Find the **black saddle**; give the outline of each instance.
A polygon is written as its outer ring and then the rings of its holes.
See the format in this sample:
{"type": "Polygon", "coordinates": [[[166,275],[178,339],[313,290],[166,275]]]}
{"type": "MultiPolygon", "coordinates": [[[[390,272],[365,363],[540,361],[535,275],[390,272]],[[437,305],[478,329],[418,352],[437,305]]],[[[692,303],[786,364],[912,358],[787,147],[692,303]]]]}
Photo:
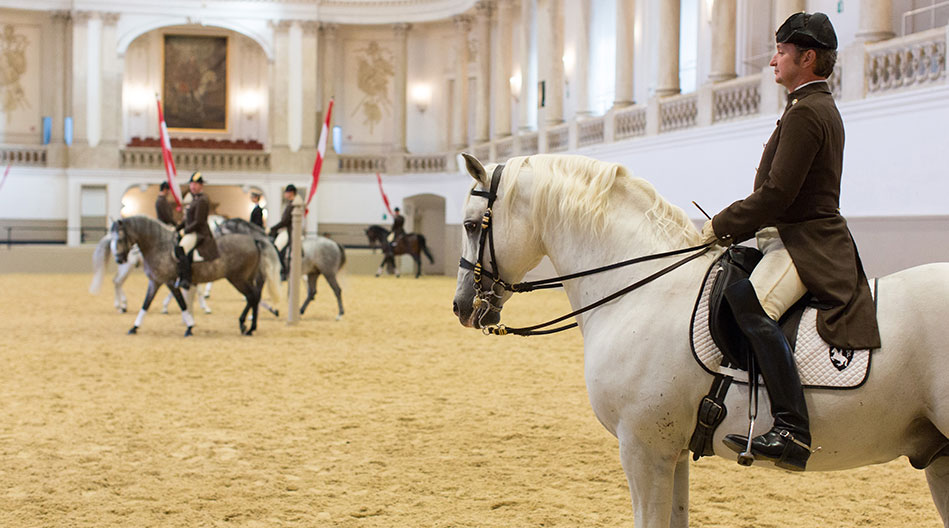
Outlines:
{"type": "MultiPolygon", "coordinates": [[[[748,344],[744,335],[734,318],[730,307],[723,294],[727,287],[738,281],[749,277],[752,271],[762,258],[762,253],[755,248],[744,246],[732,246],[723,254],[718,263],[723,268],[715,279],[709,299],[709,329],[713,340],[723,354],[722,366],[743,370],[747,370],[748,344]]],[[[803,298],[793,305],[778,321],[792,349],[795,349],[798,327],[805,308],[810,304],[811,296],[807,293],[803,298]]]]}

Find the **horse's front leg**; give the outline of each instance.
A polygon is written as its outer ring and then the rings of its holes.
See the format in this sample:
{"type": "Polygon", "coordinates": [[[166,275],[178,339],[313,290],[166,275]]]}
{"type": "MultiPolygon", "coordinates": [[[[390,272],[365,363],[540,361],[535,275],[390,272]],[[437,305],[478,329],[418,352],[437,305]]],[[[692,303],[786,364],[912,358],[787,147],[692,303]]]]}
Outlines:
{"type": "MultiPolygon", "coordinates": [[[[676,472],[680,457],[680,450],[651,447],[641,442],[632,433],[626,438],[620,438],[620,453],[622,465],[628,481],[634,513],[634,527],[639,528],[666,528],[683,525],[673,523],[674,492],[676,472]]],[[[676,520],[681,523],[681,518],[676,520]]]]}
{"type": "Polygon", "coordinates": [[[673,484],[673,501],[670,528],[688,528],[689,524],[689,462],[690,454],[688,449],[682,450],[676,463],[673,484]]]}
{"type": "Polygon", "coordinates": [[[199,304],[206,314],[211,314],[212,312],[206,300],[209,296],[208,289],[212,283],[208,282],[205,290],[205,294],[200,295],[198,296],[199,304]]]}
{"type": "Polygon", "coordinates": [[[149,307],[155,296],[160,285],[152,280],[150,278],[148,285],[147,292],[141,308],[137,316],[133,327],[128,332],[129,335],[134,335],[143,322],[145,316],[149,307]]]}
{"type": "Polygon", "coordinates": [[[173,296],[178,304],[182,314],[182,320],[186,326],[186,330],[184,336],[187,337],[193,335],[194,319],[188,308],[186,301],[180,290],[172,285],[168,285],[171,292],[171,296],[173,296]]]}
{"type": "Polygon", "coordinates": [[[122,286],[127,278],[131,270],[131,265],[125,264],[120,266],[113,280],[114,288],[115,308],[122,313],[127,313],[127,299],[122,286]]]}

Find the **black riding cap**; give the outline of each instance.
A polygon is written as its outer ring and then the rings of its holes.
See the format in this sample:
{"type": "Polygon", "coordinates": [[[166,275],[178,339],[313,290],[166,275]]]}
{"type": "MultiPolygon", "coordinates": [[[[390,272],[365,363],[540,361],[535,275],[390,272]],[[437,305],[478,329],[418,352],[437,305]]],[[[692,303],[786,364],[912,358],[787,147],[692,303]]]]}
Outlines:
{"type": "Polygon", "coordinates": [[[200,171],[195,171],[191,176],[189,182],[195,183],[199,183],[204,184],[205,182],[200,171]]]}
{"type": "Polygon", "coordinates": [[[161,182],[159,188],[160,191],[168,190],[170,188],[168,183],[166,182],[161,182]]]}
{"type": "Polygon", "coordinates": [[[838,43],[835,31],[829,19],[826,14],[818,12],[811,14],[802,12],[791,15],[776,32],[776,43],[790,43],[801,47],[836,50],[838,43]]]}
{"type": "Polygon", "coordinates": [[[292,192],[296,194],[297,192],[296,186],[292,184],[288,184],[285,189],[284,192],[292,192]]]}

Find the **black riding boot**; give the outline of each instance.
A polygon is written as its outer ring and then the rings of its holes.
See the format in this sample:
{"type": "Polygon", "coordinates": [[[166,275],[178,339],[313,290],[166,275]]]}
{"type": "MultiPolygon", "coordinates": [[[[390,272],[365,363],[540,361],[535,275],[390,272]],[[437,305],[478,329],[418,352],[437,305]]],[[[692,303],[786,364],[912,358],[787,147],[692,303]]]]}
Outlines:
{"type": "Polygon", "coordinates": [[[178,277],[174,286],[180,289],[190,289],[191,285],[191,281],[192,253],[186,254],[181,246],[175,246],[175,254],[178,260],[177,265],[177,271],[178,277]]]}
{"type": "Polygon", "coordinates": [[[279,252],[280,262],[281,267],[280,274],[281,281],[286,281],[288,276],[289,266],[288,260],[289,254],[290,243],[288,242],[286,246],[279,252]]]}
{"type": "MultiPolygon", "coordinates": [[[[808,415],[800,378],[796,368],[791,348],[779,325],[765,313],[760,304],[750,280],[744,279],[728,287],[724,294],[738,324],[750,343],[759,369],[769,393],[774,424],[771,430],[752,439],[752,453],[759,458],[773,461],[778,467],[796,471],[804,471],[810,452],[810,437],[808,415]]],[[[740,453],[747,447],[747,436],[731,434],[725,437],[724,443],[733,450],[740,453]]]]}

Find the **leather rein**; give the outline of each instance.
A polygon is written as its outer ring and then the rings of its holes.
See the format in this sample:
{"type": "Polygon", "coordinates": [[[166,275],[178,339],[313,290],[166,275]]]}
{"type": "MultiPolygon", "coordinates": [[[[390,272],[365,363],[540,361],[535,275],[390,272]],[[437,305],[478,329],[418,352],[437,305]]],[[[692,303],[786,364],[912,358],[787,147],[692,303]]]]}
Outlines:
{"type": "Polygon", "coordinates": [[[641,287],[708,252],[711,247],[711,243],[638,257],[592,269],[541,280],[510,284],[499,278],[493,231],[492,212],[504,164],[494,168],[488,192],[473,188],[470,195],[486,198],[489,204],[482,218],[477,261],[473,263],[461,257],[459,268],[474,272],[475,296],[472,302],[473,309],[480,312],[479,323],[489,311],[501,312],[501,307],[494,302],[502,297],[505,290],[515,293],[562,287],[564,281],[670,256],[692,253],[662,269],[593,303],[557,318],[527,327],[509,328],[502,324],[482,326],[482,332],[486,335],[505,335],[509,334],[525,336],[550,334],[577,327],[577,322],[554,328],[546,328],[600,306],[641,287]],[[486,246],[489,250],[491,271],[485,269],[483,264],[486,246]],[[485,276],[492,280],[491,286],[487,287],[482,283],[485,276]]]}

